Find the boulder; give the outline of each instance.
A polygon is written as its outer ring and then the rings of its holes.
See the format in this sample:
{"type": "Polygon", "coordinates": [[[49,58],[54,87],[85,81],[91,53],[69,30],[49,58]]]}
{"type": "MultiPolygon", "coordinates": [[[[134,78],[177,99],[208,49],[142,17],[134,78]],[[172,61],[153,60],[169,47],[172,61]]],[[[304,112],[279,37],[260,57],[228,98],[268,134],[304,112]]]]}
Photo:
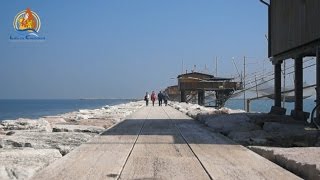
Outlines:
{"type": "Polygon", "coordinates": [[[66,123],[63,124],[76,125],[93,126],[99,127],[108,128],[117,123],[120,122],[120,119],[116,117],[112,118],[104,119],[84,119],[80,121],[70,121],[66,123]]]}
{"type": "Polygon", "coordinates": [[[268,138],[270,138],[270,135],[266,132],[262,130],[255,130],[253,131],[247,131],[243,132],[235,131],[229,133],[228,136],[230,138],[236,142],[243,145],[247,146],[248,145],[269,145],[271,142],[268,141],[268,138]]]}
{"type": "Polygon", "coordinates": [[[286,132],[295,131],[296,133],[299,132],[299,133],[307,131],[306,130],[306,126],[303,124],[296,124],[288,123],[270,122],[265,122],[263,126],[263,130],[264,130],[268,132],[286,132]]]}
{"type": "Polygon", "coordinates": [[[100,133],[105,130],[105,128],[96,126],[79,125],[77,125],[59,124],[55,124],[53,128],[53,132],[77,132],[92,133],[96,133],[96,134],[100,133]]]}
{"type": "Polygon", "coordinates": [[[109,106],[106,108],[103,107],[99,109],[91,109],[93,110],[86,109],[80,110],[76,112],[71,112],[60,115],[60,116],[68,122],[79,122],[84,120],[93,119],[113,119],[120,120],[131,114],[131,113],[144,106],[144,102],[142,101],[138,101],[140,102],[132,102],[124,104],[121,104],[113,106],[109,106]]]}
{"type": "Polygon", "coordinates": [[[2,129],[0,129],[0,135],[5,135],[7,132],[2,129]]]}
{"type": "Polygon", "coordinates": [[[299,176],[305,179],[320,179],[320,147],[286,148],[268,147],[254,146],[250,146],[249,149],[277,164],[299,176]]]}
{"type": "Polygon", "coordinates": [[[42,131],[51,132],[52,130],[51,126],[49,122],[43,119],[37,120],[20,118],[16,120],[5,120],[1,122],[2,128],[4,130],[29,130],[42,131]]]}
{"type": "Polygon", "coordinates": [[[301,124],[291,124],[283,123],[269,122],[265,122],[263,128],[263,130],[270,134],[274,138],[270,139],[273,141],[273,145],[285,147],[298,146],[302,147],[309,146],[314,146],[317,142],[317,140],[319,136],[319,130],[312,128],[306,127],[305,125],[301,124]]]}
{"type": "Polygon", "coordinates": [[[47,116],[40,118],[40,120],[44,120],[50,123],[51,127],[52,126],[55,124],[61,124],[66,123],[65,119],[60,116],[47,116]]]}
{"type": "Polygon", "coordinates": [[[197,116],[200,112],[201,114],[201,111],[196,109],[195,110],[191,110],[187,111],[186,115],[187,115],[192,118],[195,119],[196,119],[197,116]]]}
{"type": "Polygon", "coordinates": [[[249,118],[245,115],[247,114],[239,113],[241,114],[225,114],[209,116],[205,119],[204,120],[206,125],[214,131],[219,132],[225,135],[227,135],[231,132],[235,131],[240,132],[258,130],[262,129],[260,127],[253,123],[249,122],[249,118]]]}
{"type": "Polygon", "coordinates": [[[19,131],[15,131],[16,133],[10,136],[2,136],[0,143],[3,149],[13,149],[21,147],[31,147],[37,149],[56,149],[60,151],[63,155],[78,146],[85,142],[86,142],[94,136],[94,134],[87,133],[69,132],[41,132],[19,131]]]}
{"type": "Polygon", "coordinates": [[[206,120],[211,116],[213,115],[208,112],[201,112],[203,113],[198,113],[195,119],[203,123],[205,123],[206,120]]]}
{"type": "Polygon", "coordinates": [[[34,174],[54,161],[62,157],[59,151],[55,149],[41,149],[25,148],[20,149],[0,149],[0,179],[30,179],[34,174]]]}
{"type": "Polygon", "coordinates": [[[9,136],[14,134],[16,132],[14,131],[10,131],[5,134],[5,135],[9,136]]]}
{"type": "Polygon", "coordinates": [[[261,127],[263,126],[265,122],[270,122],[287,123],[293,123],[298,122],[291,117],[292,116],[282,115],[269,114],[263,113],[247,113],[247,115],[250,119],[250,121],[261,126],[261,127]]]}

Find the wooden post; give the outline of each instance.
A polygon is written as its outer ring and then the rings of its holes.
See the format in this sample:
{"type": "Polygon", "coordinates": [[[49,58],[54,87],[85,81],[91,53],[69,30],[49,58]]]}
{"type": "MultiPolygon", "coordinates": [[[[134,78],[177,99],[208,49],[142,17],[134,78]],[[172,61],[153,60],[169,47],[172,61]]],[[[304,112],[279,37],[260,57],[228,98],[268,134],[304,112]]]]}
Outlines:
{"type": "Polygon", "coordinates": [[[243,75],[244,73],[243,78],[243,85],[244,89],[243,96],[243,104],[244,102],[243,107],[245,111],[246,104],[246,100],[245,102],[246,98],[246,88],[245,90],[246,86],[245,82],[247,82],[245,80],[246,76],[245,78],[246,74],[246,58],[244,55],[244,64],[243,65],[244,71],[243,75]]]}
{"type": "Polygon", "coordinates": [[[279,61],[281,62],[275,62],[274,67],[275,68],[274,71],[274,85],[275,83],[274,90],[274,95],[275,97],[274,106],[279,107],[281,107],[281,63],[283,62],[279,61]]]}
{"type": "Polygon", "coordinates": [[[186,94],[185,90],[181,90],[181,102],[186,102],[186,94]]]}
{"type": "MultiPolygon", "coordinates": [[[[320,102],[320,47],[318,47],[316,51],[316,104],[319,104],[320,102]]],[[[317,119],[319,120],[320,116],[320,108],[318,108],[316,114],[317,119]]]]}
{"type": "Polygon", "coordinates": [[[295,83],[294,81],[295,87],[295,110],[296,112],[303,111],[303,57],[299,57],[294,60],[295,64],[295,83]]]}
{"type": "Polygon", "coordinates": [[[205,91],[203,90],[198,90],[198,104],[200,105],[204,105],[205,104],[204,100],[205,102],[205,91]]]}

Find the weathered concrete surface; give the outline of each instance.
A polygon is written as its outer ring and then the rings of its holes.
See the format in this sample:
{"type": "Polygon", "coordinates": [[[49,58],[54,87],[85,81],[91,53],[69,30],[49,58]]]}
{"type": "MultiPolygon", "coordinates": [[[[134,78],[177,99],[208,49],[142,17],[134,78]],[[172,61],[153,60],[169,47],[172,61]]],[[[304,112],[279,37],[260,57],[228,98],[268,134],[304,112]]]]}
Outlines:
{"type": "Polygon", "coordinates": [[[156,109],[152,108],[149,112],[148,119],[146,120],[140,135],[134,148],[126,164],[120,177],[122,179],[208,179],[208,176],[199,163],[197,159],[194,155],[177,130],[174,121],[169,119],[166,113],[160,108],[156,106],[156,109]]]}
{"type": "Polygon", "coordinates": [[[309,147],[289,148],[269,147],[253,146],[249,147],[249,148],[264,157],[297,174],[305,179],[320,179],[320,147],[309,147]]]}
{"type": "Polygon", "coordinates": [[[44,167],[56,160],[62,157],[58,150],[50,149],[42,149],[24,148],[19,149],[0,149],[0,180],[13,179],[28,179],[32,177],[35,173],[44,167]]]}
{"type": "Polygon", "coordinates": [[[83,144],[59,160],[51,164],[34,177],[31,179],[73,179],[77,180],[86,179],[113,179],[119,176],[119,174],[129,155],[134,144],[143,125],[144,119],[140,119],[147,116],[147,111],[138,111],[128,118],[99,136],[92,139],[86,143],[83,144]]]}
{"type": "Polygon", "coordinates": [[[177,126],[184,137],[189,144],[191,148],[209,173],[213,179],[298,179],[294,175],[265,159],[242,146],[225,137],[218,133],[213,133],[207,130],[205,126],[194,121],[183,121],[185,119],[189,119],[185,115],[177,113],[169,108],[168,113],[170,117],[182,121],[182,122],[177,121],[177,126]]]}
{"type": "Polygon", "coordinates": [[[118,178],[123,179],[299,179],[298,177],[286,170],[254,153],[240,145],[217,133],[212,133],[203,125],[170,107],[146,107],[141,109],[125,120],[111,128],[100,136],[94,138],[90,141],[82,145],[59,160],[53,163],[33,177],[32,179],[112,179],[118,178]]]}

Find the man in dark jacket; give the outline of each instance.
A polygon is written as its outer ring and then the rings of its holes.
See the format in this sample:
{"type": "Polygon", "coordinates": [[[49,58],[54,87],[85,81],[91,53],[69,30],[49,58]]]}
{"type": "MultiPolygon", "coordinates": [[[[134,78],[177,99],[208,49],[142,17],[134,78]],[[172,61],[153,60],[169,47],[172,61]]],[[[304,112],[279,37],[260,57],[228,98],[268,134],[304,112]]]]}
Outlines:
{"type": "Polygon", "coordinates": [[[159,106],[162,106],[163,95],[161,91],[158,93],[158,96],[159,106]]]}

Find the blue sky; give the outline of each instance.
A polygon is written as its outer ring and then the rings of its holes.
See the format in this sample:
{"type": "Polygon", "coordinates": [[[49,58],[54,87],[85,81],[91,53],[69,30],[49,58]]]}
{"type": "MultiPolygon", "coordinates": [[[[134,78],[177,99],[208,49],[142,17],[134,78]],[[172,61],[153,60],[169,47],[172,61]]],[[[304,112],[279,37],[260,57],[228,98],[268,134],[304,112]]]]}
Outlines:
{"type": "Polygon", "coordinates": [[[231,61],[233,56],[240,67],[244,55],[248,57],[248,71],[255,71],[261,67],[272,67],[267,58],[267,41],[265,35],[267,31],[267,8],[257,0],[197,0],[118,0],[108,1],[104,0],[88,1],[27,1],[7,0],[1,2],[0,11],[0,47],[1,51],[0,70],[0,98],[127,98],[142,97],[145,91],[159,90],[176,83],[175,77],[182,72],[182,59],[184,64],[184,70],[192,70],[195,64],[198,71],[203,71],[207,66],[207,72],[212,73],[214,68],[214,59],[218,56],[218,75],[227,76],[237,73],[231,61]],[[16,14],[29,7],[40,16],[42,24],[39,33],[47,38],[44,42],[13,42],[9,40],[10,34],[14,33],[12,25],[13,19],[16,14]]]}

